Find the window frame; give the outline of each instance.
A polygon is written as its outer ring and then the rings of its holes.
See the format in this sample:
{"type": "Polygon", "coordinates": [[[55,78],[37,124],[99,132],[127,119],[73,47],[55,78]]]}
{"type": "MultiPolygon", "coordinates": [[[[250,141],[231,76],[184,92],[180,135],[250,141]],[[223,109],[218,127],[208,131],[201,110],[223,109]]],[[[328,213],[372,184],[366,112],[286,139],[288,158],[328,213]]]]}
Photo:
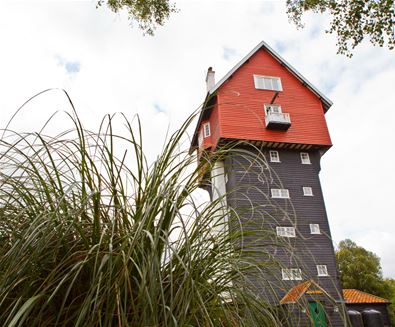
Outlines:
{"type": "Polygon", "coordinates": [[[254,81],[254,85],[256,89],[261,90],[267,90],[274,91],[278,92],[283,91],[282,85],[281,78],[276,76],[271,76],[254,74],[253,77],[254,81]],[[265,78],[266,79],[273,81],[271,80],[276,80],[277,82],[278,89],[274,88],[273,89],[273,84],[271,81],[271,88],[266,88],[265,78]]]}
{"type": "Polygon", "coordinates": [[[275,150],[270,150],[269,152],[270,162],[274,162],[279,163],[282,161],[280,161],[279,152],[275,150]],[[275,154],[273,157],[272,154],[275,154]],[[277,157],[277,159],[274,158],[277,157]]]}
{"type": "Polygon", "coordinates": [[[281,270],[282,276],[282,280],[302,280],[302,272],[300,268],[282,268],[281,270]]]}
{"type": "Polygon", "coordinates": [[[280,189],[272,188],[271,191],[271,197],[274,198],[288,199],[290,198],[289,194],[289,190],[287,189],[280,189]],[[278,194],[276,195],[273,193],[277,192],[278,190],[278,194]]]}
{"type": "Polygon", "coordinates": [[[283,237],[287,237],[292,238],[296,237],[296,232],[295,227],[291,226],[277,226],[276,228],[276,232],[277,236],[283,237]]]}
{"type": "Polygon", "coordinates": [[[304,186],[302,187],[303,191],[303,195],[306,196],[310,196],[310,197],[314,196],[313,192],[312,187],[308,186],[304,186]]]}
{"type": "Polygon", "coordinates": [[[304,164],[311,164],[311,162],[310,157],[308,152],[300,152],[301,163],[304,164]],[[306,156],[304,159],[303,156],[306,156]]]}
{"type": "Polygon", "coordinates": [[[316,265],[317,272],[317,276],[320,277],[325,277],[329,276],[328,269],[327,270],[327,265],[316,265]]]}
{"type": "Polygon", "coordinates": [[[282,113],[282,109],[281,105],[275,104],[264,104],[264,107],[265,115],[272,114],[280,114],[282,113]],[[271,107],[277,108],[278,112],[274,111],[271,111],[271,107]]]}
{"type": "Polygon", "coordinates": [[[206,122],[208,123],[204,123],[203,126],[203,137],[206,138],[210,136],[211,136],[211,129],[210,122],[206,122]],[[207,128],[208,126],[208,130],[207,128]]]}
{"type": "Polygon", "coordinates": [[[313,224],[311,224],[313,223],[309,224],[310,230],[310,234],[316,235],[320,235],[321,234],[320,225],[315,223],[313,224]]]}

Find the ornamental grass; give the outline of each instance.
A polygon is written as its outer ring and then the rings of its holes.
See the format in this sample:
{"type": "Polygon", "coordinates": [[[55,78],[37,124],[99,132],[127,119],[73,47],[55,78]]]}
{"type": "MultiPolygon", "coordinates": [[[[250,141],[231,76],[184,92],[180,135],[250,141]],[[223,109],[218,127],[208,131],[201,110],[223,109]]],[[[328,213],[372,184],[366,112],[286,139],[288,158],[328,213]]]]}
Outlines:
{"type": "Polygon", "coordinates": [[[197,165],[195,157],[188,154],[185,144],[186,132],[194,117],[190,117],[166,142],[161,152],[151,164],[147,161],[143,145],[142,128],[137,118],[131,123],[123,115],[105,117],[96,133],[85,129],[70,100],[72,111],[67,116],[74,126],[53,137],[40,133],[17,133],[5,128],[0,143],[0,326],[7,326],[259,326],[275,326],[279,324],[275,309],[261,298],[256,297],[245,282],[246,271],[259,271],[268,265],[240,255],[249,249],[240,249],[242,231],[229,231],[224,215],[230,214],[223,208],[221,200],[202,202],[194,196],[199,186],[202,169],[207,169],[207,164],[197,165]],[[115,131],[114,120],[123,119],[124,132],[115,131]]]}

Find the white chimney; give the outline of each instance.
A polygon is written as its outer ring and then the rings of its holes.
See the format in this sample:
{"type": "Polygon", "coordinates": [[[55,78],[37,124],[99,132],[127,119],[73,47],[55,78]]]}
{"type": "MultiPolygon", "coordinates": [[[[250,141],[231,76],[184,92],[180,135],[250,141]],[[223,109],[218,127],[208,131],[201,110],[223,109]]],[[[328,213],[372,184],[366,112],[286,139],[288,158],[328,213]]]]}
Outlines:
{"type": "Polygon", "coordinates": [[[208,92],[214,87],[215,83],[215,71],[213,71],[212,67],[209,67],[207,73],[206,80],[207,92],[208,92]]]}

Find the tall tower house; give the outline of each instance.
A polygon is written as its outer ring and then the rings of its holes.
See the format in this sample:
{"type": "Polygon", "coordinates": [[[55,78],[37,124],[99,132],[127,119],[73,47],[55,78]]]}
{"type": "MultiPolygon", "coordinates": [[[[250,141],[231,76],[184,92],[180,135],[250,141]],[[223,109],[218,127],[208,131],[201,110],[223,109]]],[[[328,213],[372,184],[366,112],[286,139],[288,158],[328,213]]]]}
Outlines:
{"type": "Polygon", "coordinates": [[[262,244],[262,252],[269,253],[280,264],[271,268],[271,273],[264,276],[265,284],[255,280],[257,295],[269,297],[274,304],[287,308],[295,318],[291,326],[344,326],[340,316],[342,298],[335,257],[319,176],[321,158],[332,145],[325,118],[325,114],[333,103],[277,53],[265,43],[261,42],[216,84],[213,71],[210,67],[207,74],[207,96],[192,140],[191,151],[196,151],[200,161],[203,154],[212,153],[231,142],[244,141],[235,147],[242,147],[248,157],[236,151],[215,164],[211,173],[210,192],[213,199],[225,193],[227,205],[240,213],[240,222],[248,228],[259,226],[267,230],[268,234],[289,245],[289,249],[273,246],[268,250],[262,244]],[[258,204],[258,210],[253,213],[241,210],[251,203],[258,204]],[[303,300],[305,305],[294,305],[303,300]],[[260,160],[254,161],[254,156],[260,160]]]}

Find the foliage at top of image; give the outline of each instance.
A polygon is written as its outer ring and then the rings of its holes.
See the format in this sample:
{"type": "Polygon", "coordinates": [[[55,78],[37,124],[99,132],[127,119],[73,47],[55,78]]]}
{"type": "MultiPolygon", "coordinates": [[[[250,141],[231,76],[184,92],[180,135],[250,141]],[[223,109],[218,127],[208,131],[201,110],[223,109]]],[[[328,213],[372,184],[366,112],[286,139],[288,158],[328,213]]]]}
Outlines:
{"type": "MultiPolygon", "coordinates": [[[[370,42],[375,46],[386,46],[390,49],[394,49],[395,45],[395,6],[393,0],[287,0],[287,12],[289,19],[299,28],[303,27],[302,18],[303,14],[308,11],[312,11],[316,13],[321,13],[328,12],[332,18],[329,29],[326,32],[336,34],[337,38],[337,45],[338,49],[337,53],[352,57],[352,50],[362,42],[365,38],[369,38],[370,42]]],[[[116,13],[122,10],[126,10],[132,23],[136,22],[141,30],[146,34],[153,35],[157,27],[164,25],[169,16],[178,11],[175,5],[168,0],[98,0],[97,5],[101,6],[105,4],[116,13]]]]}
{"type": "Polygon", "coordinates": [[[117,13],[124,9],[128,12],[128,16],[132,23],[136,22],[141,30],[148,35],[153,35],[158,25],[159,26],[163,26],[166,21],[172,13],[176,13],[178,11],[175,6],[168,0],[99,0],[96,5],[101,6],[105,3],[113,12],[117,13]]]}
{"type": "Polygon", "coordinates": [[[376,46],[382,46],[387,45],[389,49],[394,49],[395,43],[395,9],[393,0],[287,0],[287,12],[289,19],[299,27],[303,27],[302,20],[303,13],[307,11],[312,11],[318,13],[329,12],[332,19],[329,28],[327,32],[337,34],[337,39],[338,53],[351,57],[353,49],[362,42],[365,37],[369,38],[371,43],[376,46]]]}

